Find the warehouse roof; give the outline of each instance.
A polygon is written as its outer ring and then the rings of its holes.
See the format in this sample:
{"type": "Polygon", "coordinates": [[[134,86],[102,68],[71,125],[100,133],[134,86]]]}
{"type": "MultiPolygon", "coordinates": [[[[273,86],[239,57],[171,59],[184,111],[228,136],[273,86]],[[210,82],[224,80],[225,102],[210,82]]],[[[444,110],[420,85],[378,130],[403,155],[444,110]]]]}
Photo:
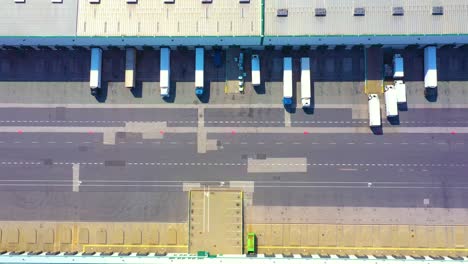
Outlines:
{"type": "Polygon", "coordinates": [[[464,0],[342,0],[265,0],[265,35],[275,36],[281,35],[384,35],[444,34],[468,34],[468,2],[464,0]]]}
{"type": "Polygon", "coordinates": [[[90,4],[89,1],[81,0],[79,4],[78,27],[77,34],[81,36],[248,36],[261,34],[261,0],[252,0],[248,3],[241,3],[237,0],[213,0],[209,3],[203,3],[199,0],[175,0],[174,3],[168,4],[160,0],[138,0],[138,4],[129,4],[125,1],[107,0],[101,0],[99,4],[90,4]]]}
{"type": "Polygon", "coordinates": [[[73,36],[76,34],[77,0],[63,0],[63,3],[54,3],[50,0],[30,0],[23,3],[17,3],[13,0],[2,0],[0,11],[0,36],[73,36]]]}

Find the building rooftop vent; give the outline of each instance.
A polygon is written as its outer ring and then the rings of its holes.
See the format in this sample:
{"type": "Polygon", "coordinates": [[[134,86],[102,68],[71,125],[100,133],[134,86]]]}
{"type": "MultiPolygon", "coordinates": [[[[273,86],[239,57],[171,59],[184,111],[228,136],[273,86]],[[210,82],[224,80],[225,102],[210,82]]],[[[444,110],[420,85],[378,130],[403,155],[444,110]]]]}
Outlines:
{"type": "Polygon", "coordinates": [[[358,7],[354,8],[354,16],[365,16],[365,8],[363,7],[358,7]]]}
{"type": "Polygon", "coordinates": [[[433,6],[432,9],[432,15],[442,15],[444,14],[444,10],[443,6],[433,6]]]}
{"type": "Polygon", "coordinates": [[[50,2],[55,3],[63,3],[63,0],[53,0],[50,2]]]}
{"type": "Polygon", "coordinates": [[[393,16],[403,16],[404,14],[404,8],[401,6],[396,6],[395,8],[394,6],[392,12],[393,16]]]}
{"type": "Polygon", "coordinates": [[[15,0],[15,3],[25,3],[25,0],[15,0]]]}
{"type": "Polygon", "coordinates": [[[92,4],[99,4],[100,2],[100,0],[89,0],[89,3],[92,4]]]}
{"type": "Polygon", "coordinates": [[[127,3],[130,4],[137,4],[138,0],[127,0],[127,3]]]}
{"type": "Polygon", "coordinates": [[[164,0],[162,1],[166,4],[174,4],[175,2],[175,0],[164,0]]]}
{"type": "Polygon", "coordinates": [[[278,9],[277,12],[277,16],[280,17],[287,17],[288,15],[288,9],[278,9]]]}
{"type": "Polygon", "coordinates": [[[315,16],[320,17],[322,17],[326,16],[326,8],[315,8],[315,16]]]}
{"type": "Polygon", "coordinates": [[[239,0],[239,3],[250,3],[250,0],[239,0]]]}
{"type": "Polygon", "coordinates": [[[201,3],[204,4],[208,4],[212,3],[212,0],[201,0],[201,3]]]}

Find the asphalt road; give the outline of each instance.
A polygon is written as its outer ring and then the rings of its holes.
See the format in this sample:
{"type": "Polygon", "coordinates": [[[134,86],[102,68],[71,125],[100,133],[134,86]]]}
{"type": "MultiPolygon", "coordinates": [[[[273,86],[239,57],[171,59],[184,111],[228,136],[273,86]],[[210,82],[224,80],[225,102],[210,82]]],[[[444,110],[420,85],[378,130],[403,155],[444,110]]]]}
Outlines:
{"type": "MultiPolygon", "coordinates": [[[[135,109],[116,108],[112,109],[100,108],[70,108],[58,107],[56,108],[2,108],[0,112],[0,126],[43,126],[124,127],[126,122],[167,122],[168,127],[193,127],[198,125],[197,109],[158,108],[150,109],[135,109]]],[[[285,123],[285,112],[283,108],[206,108],[204,114],[204,126],[209,127],[282,127],[285,123]]],[[[468,109],[437,108],[439,109],[411,109],[399,112],[399,119],[391,124],[386,118],[382,119],[384,127],[468,127],[468,122],[466,118],[468,114],[468,109]]],[[[291,116],[291,126],[296,127],[368,127],[368,119],[352,119],[352,109],[317,108],[306,111],[298,108],[291,116]]]]}
{"type": "MultiPolygon", "coordinates": [[[[163,221],[186,220],[186,195],[182,190],[183,182],[194,182],[214,186],[231,181],[255,181],[254,204],[261,205],[350,206],[405,207],[423,207],[423,200],[429,198],[433,207],[466,208],[468,199],[466,173],[468,165],[468,134],[387,134],[378,137],[368,134],[209,134],[208,139],[217,140],[218,150],[209,151],[205,154],[197,154],[196,134],[166,134],[163,139],[142,139],[138,137],[128,137],[117,141],[115,145],[102,145],[101,134],[0,133],[0,169],[2,176],[0,182],[0,206],[10,209],[0,211],[0,218],[9,220],[26,219],[71,220],[163,221]],[[252,173],[248,171],[248,159],[287,158],[306,158],[307,172],[286,172],[252,173]],[[79,164],[79,192],[73,192],[73,164],[79,164]]],[[[268,166],[276,167],[305,165],[276,161],[268,166]]]]}

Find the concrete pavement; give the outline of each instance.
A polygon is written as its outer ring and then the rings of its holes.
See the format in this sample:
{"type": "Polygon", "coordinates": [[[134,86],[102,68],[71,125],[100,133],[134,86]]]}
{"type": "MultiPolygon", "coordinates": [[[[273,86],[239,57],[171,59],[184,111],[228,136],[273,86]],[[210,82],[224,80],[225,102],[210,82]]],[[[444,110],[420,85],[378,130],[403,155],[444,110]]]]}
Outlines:
{"type": "MultiPolygon", "coordinates": [[[[148,214],[146,210],[169,210],[176,219],[185,219],[183,187],[184,183],[198,183],[211,186],[220,186],[222,182],[239,181],[254,182],[253,204],[259,206],[331,206],[378,207],[424,207],[424,199],[430,199],[430,207],[453,208],[466,208],[468,182],[464,178],[468,162],[466,155],[468,140],[467,134],[394,134],[378,137],[362,134],[350,134],[343,136],[336,134],[299,135],[291,134],[208,134],[208,140],[216,140],[217,149],[197,155],[196,134],[168,134],[162,139],[142,139],[138,137],[131,137],[112,145],[104,145],[99,142],[88,143],[87,136],[96,139],[97,135],[70,134],[50,144],[50,134],[39,135],[26,133],[10,135],[2,140],[0,168],[4,176],[0,182],[0,187],[5,199],[0,199],[3,206],[21,207],[21,201],[33,193],[47,197],[66,197],[70,203],[84,199],[98,199],[94,202],[82,204],[70,214],[70,208],[62,203],[48,202],[28,212],[36,217],[46,217],[39,210],[54,210],[59,219],[96,219],[111,211],[121,211],[123,205],[111,197],[118,195],[133,197],[140,192],[142,201],[131,199],[132,203],[148,203],[148,207],[140,206],[132,208],[131,213],[121,212],[120,220],[139,219],[148,214]],[[248,173],[248,159],[262,160],[270,158],[302,158],[308,162],[269,162],[270,172],[248,173]],[[168,195],[177,201],[177,209],[164,202],[151,203],[151,199],[152,195],[168,195]],[[306,166],[306,172],[275,172],[275,168],[283,166],[306,166]],[[79,175],[80,186],[77,193],[73,169],[76,164],[80,164],[79,175]],[[98,213],[104,203],[107,211],[98,213]],[[22,141],[18,143],[17,137],[23,137],[22,141]]],[[[17,214],[0,216],[7,219],[27,217],[27,210],[17,214]]],[[[160,212],[147,216],[158,220],[165,219],[160,212]]]]}

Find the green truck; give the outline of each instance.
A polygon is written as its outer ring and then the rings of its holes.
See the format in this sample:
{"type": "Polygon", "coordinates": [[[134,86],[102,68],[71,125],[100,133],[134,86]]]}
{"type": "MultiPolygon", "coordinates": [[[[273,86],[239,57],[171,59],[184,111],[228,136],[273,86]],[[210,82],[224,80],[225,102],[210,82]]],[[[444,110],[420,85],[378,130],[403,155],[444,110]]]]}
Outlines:
{"type": "Polygon", "coordinates": [[[251,232],[249,234],[248,232],[247,243],[247,254],[255,254],[256,252],[256,237],[255,233],[251,232]]]}

